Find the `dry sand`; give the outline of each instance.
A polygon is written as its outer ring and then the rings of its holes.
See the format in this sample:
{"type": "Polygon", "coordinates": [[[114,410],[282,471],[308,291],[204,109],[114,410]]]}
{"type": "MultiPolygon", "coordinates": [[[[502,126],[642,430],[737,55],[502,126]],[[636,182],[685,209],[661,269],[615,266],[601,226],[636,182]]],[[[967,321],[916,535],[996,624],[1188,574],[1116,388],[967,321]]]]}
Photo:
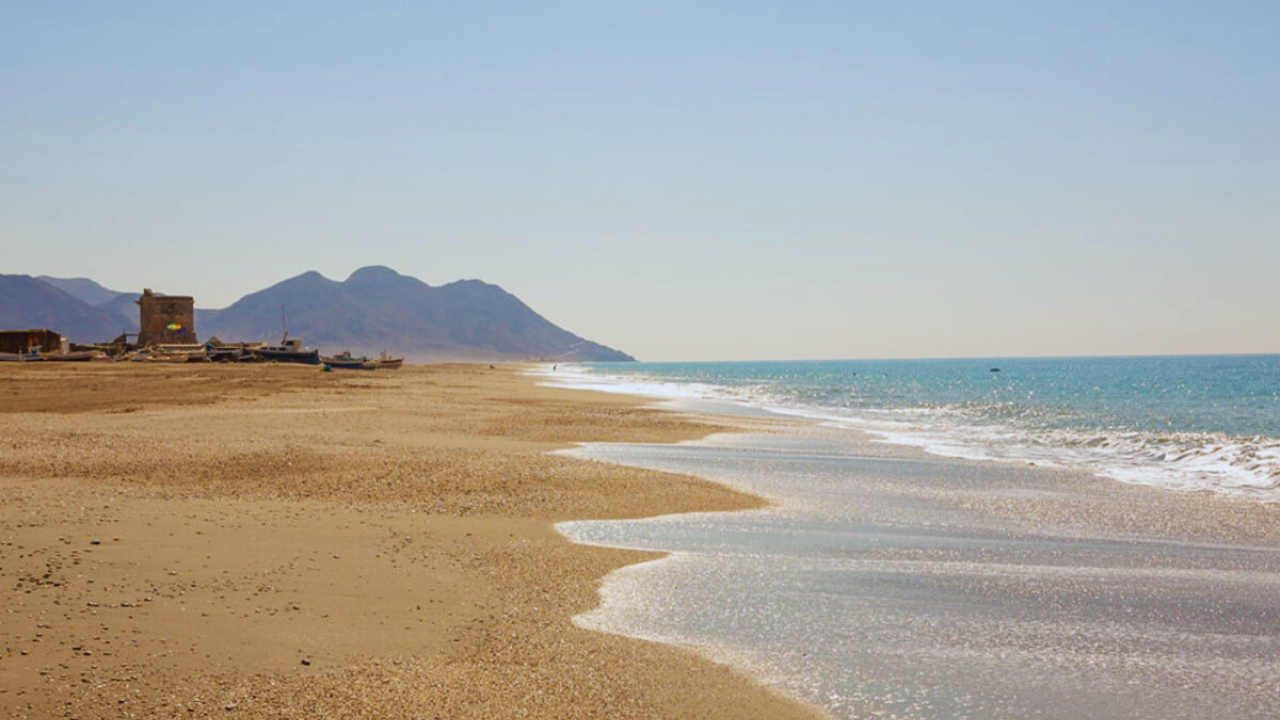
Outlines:
{"type": "Polygon", "coordinates": [[[95,364],[0,365],[0,717],[513,718],[816,718],[822,715],[684,650],[578,629],[570,617],[596,605],[598,580],[613,568],[653,557],[644,553],[571,545],[551,528],[557,520],[755,507],[760,501],[696,479],[549,455],[548,450],[590,440],[677,441],[723,429],[712,421],[650,410],[627,398],[542,388],[513,369],[460,366],[407,367],[400,372],[330,373],[290,366],[152,366],[95,364]]]}

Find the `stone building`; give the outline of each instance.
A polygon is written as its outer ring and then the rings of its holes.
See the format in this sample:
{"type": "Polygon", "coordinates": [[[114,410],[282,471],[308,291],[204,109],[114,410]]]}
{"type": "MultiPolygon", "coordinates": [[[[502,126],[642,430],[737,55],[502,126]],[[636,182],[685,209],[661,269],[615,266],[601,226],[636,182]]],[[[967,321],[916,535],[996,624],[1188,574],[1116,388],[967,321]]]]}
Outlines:
{"type": "Polygon", "coordinates": [[[136,302],[140,307],[140,319],[138,344],[142,346],[157,344],[198,344],[198,339],[195,331],[193,298],[189,296],[166,296],[156,295],[149,287],[136,302]]]}
{"type": "Polygon", "coordinates": [[[46,329],[28,329],[26,330],[6,330],[0,331],[0,352],[14,354],[26,354],[34,350],[46,353],[55,353],[61,351],[63,339],[58,332],[46,329]]]}

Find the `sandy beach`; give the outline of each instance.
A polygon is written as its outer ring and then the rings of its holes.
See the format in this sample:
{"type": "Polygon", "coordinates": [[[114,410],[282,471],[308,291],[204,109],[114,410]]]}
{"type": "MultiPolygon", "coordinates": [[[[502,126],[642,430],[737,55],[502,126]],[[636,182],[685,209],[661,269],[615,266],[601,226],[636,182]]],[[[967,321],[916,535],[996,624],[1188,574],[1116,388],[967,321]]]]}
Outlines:
{"type": "Polygon", "coordinates": [[[410,366],[397,373],[321,373],[312,368],[277,366],[56,365],[0,367],[0,578],[5,596],[0,633],[0,716],[18,718],[225,717],[468,718],[817,718],[821,714],[685,650],[579,629],[570,618],[597,605],[599,580],[614,569],[655,555],[574,545],[552,530],[556,521],[758,507],[762,501],[695,478],[547,454],[583,441],[679,441],[723,429],[708,420],[642,408],[637,399],[539,387],[516,369],[475,366],[410,366]]]}

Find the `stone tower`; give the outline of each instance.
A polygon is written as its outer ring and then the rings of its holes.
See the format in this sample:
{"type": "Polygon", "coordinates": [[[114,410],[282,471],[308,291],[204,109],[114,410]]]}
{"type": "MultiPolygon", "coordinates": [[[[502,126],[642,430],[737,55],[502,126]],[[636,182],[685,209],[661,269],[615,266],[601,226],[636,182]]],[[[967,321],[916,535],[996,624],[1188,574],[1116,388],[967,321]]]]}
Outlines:
{"type": "Polygon", "coordinates": [[[138,344],[144,346],[155,344],[198,344],[194,323],[194,302],[191,296],[158,296],[149,287],[136,302],[140,307],[140,319],[138,344]]]}

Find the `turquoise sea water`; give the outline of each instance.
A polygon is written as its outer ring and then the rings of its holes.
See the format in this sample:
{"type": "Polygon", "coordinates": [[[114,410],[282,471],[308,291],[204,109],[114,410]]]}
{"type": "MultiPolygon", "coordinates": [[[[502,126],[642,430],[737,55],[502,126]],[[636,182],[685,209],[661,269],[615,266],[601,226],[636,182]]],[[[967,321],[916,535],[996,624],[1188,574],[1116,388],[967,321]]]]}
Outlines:
{"type": "Polygon", "coordinates": [[[1114,479],[1184,490],[1205,490],[1248,495],[1267,501],[1280,497],[1280,358],[1273,356],[1229,356],[699,363],[589,364],[557,367],[557,380],[565,384],[666,397],[718,400],[817,418],[872,432],[886,441],[915,445],[939,455],[1025,462],[1089,470],[1114,479]]]}
{"type": "Polygon", "coordinates": [[[557,529],[577,542],[664,551],[668,557],[615,571],[603,583],[601,607],[576,619],[588,628],[690,646],[849,720],[871,717],[901,720],[1272,720],[1280,703],[1280,549],[1270,539],[1280,474],[1280,357],[1233,357],[584,365],[547,369],[551,384],[651,395],[688,409],[783,412],[816,420],[785,434],[726,434],[677,445],[593,444],[564,452],[582,458],[698,475],[773,499],[775,506],[746,512],[685,514],[638,520],[566,522],[557,529]],[[1206,500],[1187,491],[1234,496],[1206,500]]]}

